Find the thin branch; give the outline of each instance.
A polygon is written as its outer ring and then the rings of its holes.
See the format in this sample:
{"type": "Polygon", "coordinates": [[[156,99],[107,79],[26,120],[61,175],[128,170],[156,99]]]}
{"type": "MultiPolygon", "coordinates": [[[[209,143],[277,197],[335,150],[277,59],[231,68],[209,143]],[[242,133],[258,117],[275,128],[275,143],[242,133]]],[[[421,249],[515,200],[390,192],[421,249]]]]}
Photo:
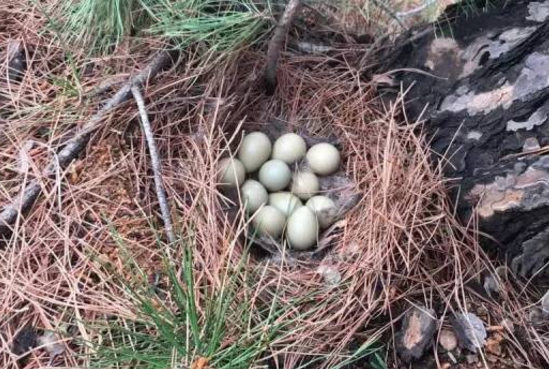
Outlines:
{"type": "Polygon", "coordinates": [[[122,76],[114,76],[102,81],[99,85],[94,87],[94,88],[85,94],[87,98],[92,98],[103,94],[126,82],[126,78],[122,76]]]}
{"type": "Polygon", "coordinates": [[[276,89],[277,82],[276,78],[278,62],[281,50],[290,27],[301,5],[301,0],[290,0],[279,22],[274,31],[274,34],[269,42],[267,54],[267,64],[264,78],[266,91],[268,95],[273,95],[276,89]]]}
{"type": "MultiPolygon", "coordinates": [[[[167,51],[160,51],[153,59],[141,72],[134,77],[129,79],[127,83],[110,99],[109,99],[103,107],[91,117],[89,121],[77,132],[74,137],[67,141],[62,148],[45,169],[42,174],[42,178],[54,178],[60,169],[66,168],[84,149],[87,145],[93,133],[104,124],[105,116],[112,110],[120,105],[131,97],[131,88],[134,86],[140,86],[153,79],[162,70],[172,64],[176,56],[175,52],[167,51]]],[[[18,197],[5,207],[0,213],[0,235],[8,235],[18,219],[20,214],[29,211],[42,192],[41,180],[37,178],[28,183],[21,191],[18,197]]]]}
{"type": "Polygon", "coordinates": [[[148,147],[153,171],[156,190],[157,195],[165,228],[169,243],[172,244],[176,241],[173,229],[170,212],[162,177],[160,159],[154,138],[152,130],[145,105],[144,99],[140,91],[139,86],[135,85],[130,89],[138,106],[143,130],[144,131],[148,147]]]}

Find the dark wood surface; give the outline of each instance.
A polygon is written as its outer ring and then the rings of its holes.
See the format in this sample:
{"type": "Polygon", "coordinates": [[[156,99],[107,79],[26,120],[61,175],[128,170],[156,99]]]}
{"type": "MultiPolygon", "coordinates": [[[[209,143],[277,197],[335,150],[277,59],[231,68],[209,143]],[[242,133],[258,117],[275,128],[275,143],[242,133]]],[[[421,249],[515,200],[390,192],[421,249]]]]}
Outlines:
{"type": "MultiPolygon", "coordinates": [[[[492,236],[482,239],[485,245],[508,259],[516,272],[527,276],[549,268],[544,266],[549,260],[549,135],[549,0],[531,0],[491,1],[490,8],[485,8],[486,1],[470,1],[450,7],[436,24],[416,28],[397,41],[395,47],[384,57],[383,72],[401,70],[392,74],[408,90],[406,112],[410,119],[425,119],[424,127],[431,142],[434,165],[442,165],[445,176],[453,179],[449,187],[460,217],[467,223],[473,216],[478,217],[480,230],[492,236]]],[[[383,91],[385,96],[391,95],[391,91],[383,91]]]]}

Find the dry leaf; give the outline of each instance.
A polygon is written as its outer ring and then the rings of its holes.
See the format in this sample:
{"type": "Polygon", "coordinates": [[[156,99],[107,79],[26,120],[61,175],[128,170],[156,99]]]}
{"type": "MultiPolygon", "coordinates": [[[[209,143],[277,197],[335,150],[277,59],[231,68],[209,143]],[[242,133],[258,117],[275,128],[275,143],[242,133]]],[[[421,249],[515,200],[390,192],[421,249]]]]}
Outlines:
{"type": "Polygon", "coordinates": [[[386,74],[376,74],[372,76],[372,82],[373,82],[378,85],[381,85],[393,87],[397,85],[397,84],[394,79],[390,75],[386,74]]]}
{"type": "Polygon", "coordinates": [[[200,357],[197,360],[192,363],[191,368],[192,369],[207,369],[209,360],[208,358],[200,357]]]}

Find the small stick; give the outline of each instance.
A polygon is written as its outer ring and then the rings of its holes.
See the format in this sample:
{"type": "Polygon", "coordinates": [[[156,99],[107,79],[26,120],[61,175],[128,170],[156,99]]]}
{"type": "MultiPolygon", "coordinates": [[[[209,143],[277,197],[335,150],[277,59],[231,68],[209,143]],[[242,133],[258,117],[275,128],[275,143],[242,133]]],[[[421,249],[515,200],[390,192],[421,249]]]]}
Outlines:
{"type": "Polygon", "coordinates": [[[169,243],[171,244],[175,243],[175,238],[168,202],[166,198],[166,192],[163,183],[160,160],[146,108],[143,96],[138,86],[135,85],[130,88],[139,110],[143,131],[144,131],[148,147],[154,176],[156,191],[165,228],[169,243]]]}
{"type": "MultiPolygon", "coordinates": [[[[112,96],[100,110],[94,114],[86,124],[70,139],[65,143],[57,155],[50,162],[41,175],[45,178],[54,178],[57,173],[62,169],[66,168],[84,149],[87,145],[93,132],[103,125],[105,116],[112,110],[127,100],[131,95],[131,89],[134,85],[139,86],[153,79],[162,70],[173,63],[176,56],[175,52],[165,51],[160,51],[153,59],[142,71],[133,78],[129,79],[114,96],[112,96]]],[[[29,211],[42,192],[41,180],[37,178],[31,181],[23,187],[18,197],[5,207],[0,213],[0,236],[9,234],[13,226],[18,219],[20,214],[29,211]]]]}
{"type": "Polygon", "coordinates": [[[266,91],[267,95],[273,95],[276,89],[277,82],[276,78],[278,61],[282,47],[290,27],[297,12],[301,5],[301,0],[290,0],[279,22],[274,31],[274,34],[269,42],[267,54],[267,64],[264,78],[266,91]]]}
{"type": "Polygon", "coordinates": [[[103,81],[97,86],[87,93],[87,98],[92,98],[101,95],[105,93],[126,81],[126,78],[125,78],[121,76],[116,76],[107,79],[103,81]]]}

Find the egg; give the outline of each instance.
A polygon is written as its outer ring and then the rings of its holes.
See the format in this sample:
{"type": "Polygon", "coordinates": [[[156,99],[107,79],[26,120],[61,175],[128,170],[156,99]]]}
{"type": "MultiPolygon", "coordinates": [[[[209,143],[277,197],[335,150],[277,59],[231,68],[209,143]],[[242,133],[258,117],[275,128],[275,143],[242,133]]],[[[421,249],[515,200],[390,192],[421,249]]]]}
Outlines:
{"type": "Polygon", "coordinates": [[[241,161],[237,159],[229,158],[221,159],[218,165],[219,171],[219,181],[222,185],[232,187],[238,187],[244,182],[245,176],[245,169],[241,161]]]}
{"type": "Polygon", "coordinates": [[[320,143],[311,147],[306,154],[306,158],[309,165],[312,171],[317,174],[322,175],[328,175],[334,173],[339,168],[340,162],[340,154],[338,150],[332,145],[327,143],[320,143]]]}
{"type": "Polygon", "coordinates": [[[271,236],[273,238],[277,238],[281,236],[286,222],[286,218],[283,213],[274,207],[269,205],[261,207],[254,215],[253,222],[255,228],[260,234],[265,235],[271,236]]]}
{"type": "Polygon", "coordinates": [[[250,214],[254,212],[269,201],[269,196],[267,191],[263,185],[259,182],[255,180],[249,179],[242,185],[241,189],[241,193],[246,209],[246,211],[250,214]]]}
{"type": "Polygon", "coordinates": [[[318,192],[320,187],[318,177],[314,174],[308,171],[306,171],[293,173],[292,182],[291,192],[303,200],[307,200],[313,196],[318,192]]]}
{"type": "Polygon", "coordinates": [[[325,196],[313,196],[307,201],[306,206],[310,208],[315,214],[318,220],[320,226],[323,230],[333,224],[336,218],[337,214],[337,209],[335,203],[329,198],[325,196]]]}
{"type": "Polygon", "coordinates": [[[270,191],[279,191],[287,187],[291,179],[291,172],[287,164],[280,160],[269,160],[260,168],[258,177],[260,182],[270,191]]]}
{"type": "Polygon", "coordinates": [[[272,158],[275,159],[281,160],[288,164],[294,163],[304,157],[306,153],[306,144],[303,138],[298,135],[294,133],[288,133],[278,138],[273,145],[272,158]]]}
{"type": "Polygon", "coordinates": [[[278,193],[273,193],[269,195],[269,205],[273,206],[279,210],[287,217],[291,215],[295,210],[303,206],[300,199],[296,196],[289,192],[276,192],[278,193]]]}
{"type": "Polygon", "coordinates": [[[244,137],[238,152],[238,157],[243,164],[247,172],[250,173],[259,169],[270,157],[272,150],[272,145],[270,139],[263,132],[252,132],[244,137]]]}
{"type": "Polygon", "coordinates": [[[286,236],[290,246],[294,249],[299,250],[307,250],[311,248],[316,244],[318,236],[318,224],[316,216],[310,208],[305,206],[298,209],[289,217],[286,229],[286,236]]]}

